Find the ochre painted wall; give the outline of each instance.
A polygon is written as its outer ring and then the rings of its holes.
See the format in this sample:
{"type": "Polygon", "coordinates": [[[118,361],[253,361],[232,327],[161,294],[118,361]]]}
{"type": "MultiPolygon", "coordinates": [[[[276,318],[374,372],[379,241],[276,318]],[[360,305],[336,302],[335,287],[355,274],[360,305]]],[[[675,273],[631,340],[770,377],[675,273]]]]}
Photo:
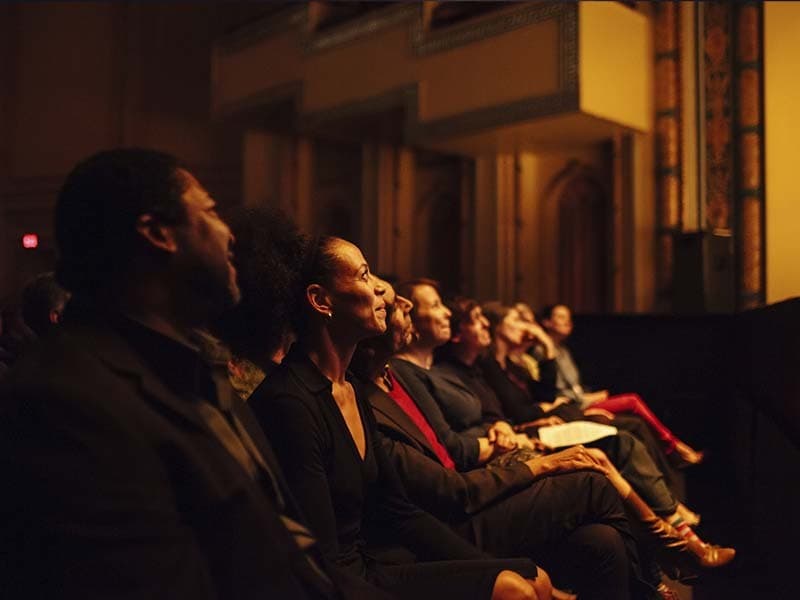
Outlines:
{"type": "Polygon", "coordinates": [[[553,93],[558,89],[558,29],[555,21],[548,20],[428,56],[416,57],[411,50],[411,24],[406,22],[329,49],[305,52],[299,29],[292,28],[232,53],[215,50],[215,106],[238,102],[251,95],[280,86],[303,81],[302,111],[311,112],[327,109],[380,95],[403,86],[419,83],[419,117],[424,121],[522,98],[553,93]]]}
{"type": "Polygon", "coordinates": [[[800,2],[775,2],[764,3],[765,136],[766,222],[766,260],[767,302],[772,303],[800,295],[800,186],[798,182],[798,166],[800,162],[800,83],[797,70],[800,62],[800,2]]]}
{"type": "Polygon", "coordinates": [[[649,131],[652,127],[652,101],[653,91],[648,73],[652,70],[652,56],[645,51],[649,47],[652,28],[647,16],[617,2],[580,2],[579,7],[579,59],[580,107],[583,112],[641,131],[649,131]]]}

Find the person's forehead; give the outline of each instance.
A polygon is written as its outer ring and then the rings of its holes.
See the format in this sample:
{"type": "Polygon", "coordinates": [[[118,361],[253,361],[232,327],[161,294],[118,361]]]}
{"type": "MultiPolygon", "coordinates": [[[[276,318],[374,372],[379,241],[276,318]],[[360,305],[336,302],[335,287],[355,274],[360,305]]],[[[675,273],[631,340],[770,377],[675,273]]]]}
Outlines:
{"type": "Polygon", "coordinates": [[[420,284],[416,289],[414,293],[415,299],[418,304],[433,304],[439,299],[439,295],[435,288],[427,284],[420,284]]]}
{"type": "Polygon", "coordinates": [[[346,257],[360,263],[364,263],[365,260],[361,251],[357,246],[346,240],[341,239],[337,239],[334,248],[335,252],[342,257],[346,257]]]}
{"type": "Polygon", "coordinates": [[[212,199],[208,193],[193,175],[184,169],[178,169],[177,171],[178,175],[183,181],[185,185],[184,191],[181,197],[186,202],[205,200],[212,199]]]}

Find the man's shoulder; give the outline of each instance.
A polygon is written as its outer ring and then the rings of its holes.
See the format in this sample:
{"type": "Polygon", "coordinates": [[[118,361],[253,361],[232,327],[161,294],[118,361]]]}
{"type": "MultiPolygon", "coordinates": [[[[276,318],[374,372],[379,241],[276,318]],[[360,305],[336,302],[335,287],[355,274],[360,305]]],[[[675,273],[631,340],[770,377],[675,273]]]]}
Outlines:
{"type": "Polygon", "coordinates": [[[0,404],[6,409],[39,399],[49,401],[57,397],[66,400],[73,399],[80,404],[102,403],[107,406],[116,405],[124,389],[132,389],[132,380],[124,370],[129,369],[133,372],[145,369],[122,339],[111,330],[90,330],[86,328],[65,325],[30,347],[7,374],[0,388],[0,404]],[[117,402],[112,403],[108,401],[112,396],[117,402]]]}
{"type": "Polygon", "coordinates": [[[65,330],[59,330],[30,346],[14,365],[4,381],[3,390],[12,389],[33,389],[50,385],[59,386],[84,383],[89,383],[102,367],[97,355],[81,342],[80,338],[73,333],[65,330]]]}

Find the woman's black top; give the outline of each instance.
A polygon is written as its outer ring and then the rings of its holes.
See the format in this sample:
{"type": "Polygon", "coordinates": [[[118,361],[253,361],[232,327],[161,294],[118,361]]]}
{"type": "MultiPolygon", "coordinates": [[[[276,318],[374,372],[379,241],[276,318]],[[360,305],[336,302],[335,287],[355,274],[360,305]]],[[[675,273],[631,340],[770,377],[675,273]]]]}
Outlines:
{"type": "Polygon", "coordinates": [[[466,559],[484,558],[481,553],[428,513],[411,504],[381,444],[371,410],[361,399],[357,400],[366,440],[366,453],[363,461],[333,396],[331,382],[323,376],[311,360],[298,350],[290,353],[279,369],[254,392],[249,401],[274,448],[292,492],[302,509],[325,554],[345,569],[362,577],[368,577],[375,564],[373,558],[390,543],[403,545],[421,560],[466,559]]]}

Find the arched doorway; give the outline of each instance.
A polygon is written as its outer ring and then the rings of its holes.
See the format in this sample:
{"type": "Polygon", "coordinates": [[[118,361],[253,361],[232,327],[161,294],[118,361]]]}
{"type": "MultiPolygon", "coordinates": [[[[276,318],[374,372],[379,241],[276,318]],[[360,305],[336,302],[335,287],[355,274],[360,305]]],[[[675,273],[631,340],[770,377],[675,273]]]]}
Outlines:
{"type": "Polygon", "coordinates": [[[558,301],[566,303],[579,313],[598,313],[607,311],[610,282],[611,238],[609,233],[610,213],[610,200],[609,195],[599,176],[592,167],[573,162],[554,178],[548,200],[556,203],[558,241],[555,271],[558,281],[558,301]]]}

